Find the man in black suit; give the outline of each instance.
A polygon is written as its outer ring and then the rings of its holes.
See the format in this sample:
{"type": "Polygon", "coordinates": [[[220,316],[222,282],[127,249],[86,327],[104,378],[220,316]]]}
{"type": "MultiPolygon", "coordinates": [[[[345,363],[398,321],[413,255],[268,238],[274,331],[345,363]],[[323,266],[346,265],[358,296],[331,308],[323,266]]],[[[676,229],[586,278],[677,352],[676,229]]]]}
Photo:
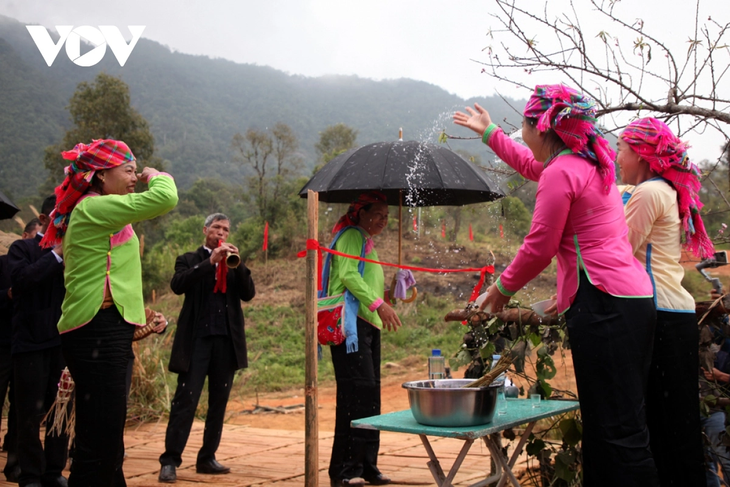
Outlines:
{"type": "MultiPolygon", "coordinates": [[[[17,436],[16,429],[17,423],[16,408],[14,398],[13,370],[11,352],[11,345],[13,306],[10,272],[7,254],[0,256],[0,408],[7,394],[9,406],[6,434],[3,443],[2,449],[7,452],[7,460],[3,471],[8,481],[18,483],[20,470],[17,459],[17,436]]],[[[25,226],[21,239],[33,238],[41,228],[40,220],[34,218],[25,226]]]]}
{"type": "Polygon", "coordinates": [[[220,442],[226,406],[236,370],[247,367],[247,353],[241,300],[248,301],[254,297],[255,289],[250,270],[242,263],[231,269],[225,269],[228,252],[238,254],[238,249],[225,241],[230,233],[230,221],[224,214],[216,213],[206,217],[204,226],[205,244],[193,252],[177,257],[171,288],[175,294],[186,294],[179,318],[168,370],[179,374],[178,385],[172,402],[165,442],[166,451],[160,457],[161,469],[158,481],[171,483],[176,481],[176,468],[182,463],[181,456],[187,442],[206,375],[208,379],[209,401],[202,447],[198,453],[196,467],[197,473],[214,474],[230,473],[230,469],[217,462],[215,455],[220,442]],[[225,280],[217,281],[225,270],[225,280]],[[220,290],[224,282],[225,291],[220,290]]]}
{"type": "Polygon", "coordinates": [[[38,218],[33,218],[25,225],[24,230],[22,234],[22,239],[33,238],[36,236],[39,231],[42,231],[42,225],[38,218]]]}
{"type": "Polygon", "coordinates": [[[52,196],[44,200],[39,218],[43,229],[33,238],[19,240],[13,243],[8,252],[8,261],[10,269],[13,299],[15,303],[12,326],[11,350],[14,370],[15,398],[17,409],[17,439],[18,460],[21,470],[19,481],[21,487],[32,487],[67,486],[67,480],[61,475],[67,460],[68,439],[66,435],[56,436],[50,433],[51,420],[47,425],[44,446],[39,437],[41,421],[55,400],[59,379],[65,366],[61,350],[61,342],[57,327],[65,291],[63,279],[63,253],[60,245],[51,249],[42,249],[39,244],[51,221],[48,216],[55,206],[56,198],[52,196]]]}
{"type": "Polygon", "coordinates": [[[7,452],[7,461],[3,470],[7,480],[11,482],[17,482],[20,474],[20,468],[17,463],[16,409],[14,399],[14,385],[12,381],[13,371],[12,365],[11,348],[13,305],[10,272],[7,255],[1,255],[0,260],[0,408],[4,402],[7,393],[9,408],[7,423],[7,431],[3,443],[3,450],[7,452]]]}

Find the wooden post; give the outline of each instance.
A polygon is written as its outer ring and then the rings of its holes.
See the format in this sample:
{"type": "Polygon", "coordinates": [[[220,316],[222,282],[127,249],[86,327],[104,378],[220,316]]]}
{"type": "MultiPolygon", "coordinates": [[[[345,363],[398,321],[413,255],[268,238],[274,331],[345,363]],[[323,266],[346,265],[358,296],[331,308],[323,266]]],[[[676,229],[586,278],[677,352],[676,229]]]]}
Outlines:
{"type": "Polygon", "coordinates": [[[398,245],[398,264],[401,265],[402,263],[402,196],[403,190],[399,190],[399,211],[398,216],[399,222],[398,245]]]}
{"type": "MultiPolygon", "coordinates": [[[[305,487],[318,487],[319,470],[318,457],[318,428],[317,353],[317,338],[316,334],[317,324],[316,316],[317,312],[317,250],[308,250],[306,261],[307,268],[306,277],[306,293],[305,300],[306,316],[305,339],[305,354],[306,358],[305,367],[305,487]]],[[[318,239],[318,193],[308,190],[308,239],[318,239]]]]}

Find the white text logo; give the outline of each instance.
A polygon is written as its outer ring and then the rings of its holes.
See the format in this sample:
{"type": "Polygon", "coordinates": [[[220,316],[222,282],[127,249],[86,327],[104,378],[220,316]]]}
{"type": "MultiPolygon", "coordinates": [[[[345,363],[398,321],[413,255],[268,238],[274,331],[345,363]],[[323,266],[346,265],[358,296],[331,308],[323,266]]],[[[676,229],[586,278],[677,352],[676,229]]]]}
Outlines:
{"type": "Polygon", "coordinates": [[[131,53],[145,28],[145,26],[127,26],[132,35],[131,41],[127,44],[117,26],[99,26],[98,28],[90,26],[55,26],[60,38],[56,44],[44,26],[26,26],[47,65],[51,67],[65,42],[67,56],[74,64],[84,67],[94,66],[105,56],[107,44],[119,62],[120,66],[124,66],[131,53]],[[81,55],[81,42],[82,38],[96,47],[81,55]]]}

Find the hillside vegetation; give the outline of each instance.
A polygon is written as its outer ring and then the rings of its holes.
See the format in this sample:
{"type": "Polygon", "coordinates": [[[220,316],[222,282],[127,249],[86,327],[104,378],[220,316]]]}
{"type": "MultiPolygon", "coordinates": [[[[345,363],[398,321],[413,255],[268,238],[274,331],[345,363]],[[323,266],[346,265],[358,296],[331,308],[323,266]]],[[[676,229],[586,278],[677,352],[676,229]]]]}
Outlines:
{"type": "Polygon", "coordinates": [[[312,78],[291,75],[271,68],[173,52],[167,46],[142,38],[123,68],[109,52],[97,66],[83,68],[75,65],[61,52],[51,67],[46,65],[23,24],[0,15],[0,146],[0,189],[16,198],[35,196],[46,175],[42,162],[44,147],[59,142],[71,123],[65,108],[80,81],[90,82],[102,71],[122,79],[130,88],[132,105],[149,123],[155,139],[156,155],[162,158],[183,188],[188,188],[200,177],[214,177],[230,182],[242,182],[246,173],[241,165],[233,161],[230,147],[233,134],[253,128],[265,129],[279,122],[289,124],[299,140],[300,155],[309,173],[317,162],[314,146],[322,129],[342,122],[358,131],[358,144],[397,139],[399,127],[403,127],[405,140],[434,140],[440,131],[451,124],[450,115],[454,110],[476,101],[488,107],[496,120],[509,119],[514,125],[520,118],[504,101],[496,97],[465,100],[429,83],[405,79],[375,81],[354,76],[331,76],[312,78]]]}

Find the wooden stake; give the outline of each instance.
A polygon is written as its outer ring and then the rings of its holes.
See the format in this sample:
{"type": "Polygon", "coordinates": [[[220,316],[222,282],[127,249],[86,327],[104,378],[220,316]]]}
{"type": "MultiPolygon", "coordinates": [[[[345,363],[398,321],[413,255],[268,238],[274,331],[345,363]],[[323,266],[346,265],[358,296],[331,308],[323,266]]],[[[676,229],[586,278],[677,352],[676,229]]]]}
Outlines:
{"type": "Polygon", "coordinates": [[[402,266],[402,196],[403,190],[399,190],[399,212],[398,216],[399,222],[398,245],[398,264],[402,266]]]}
{"type": "MultiPolygon", "coordinates": [[[[305,348],[306,361],[305,366],[305,487],[317,487],[319,474],[318,455],[318,432],[317,347],[317,338],[316,334],[317,324],[317,250],[308,250],[306,261],[307,268],[305,305],[306,309],[305,348]]],[[[318,193],[308,189],[308,239],[318,239],[318,193]]]]}

